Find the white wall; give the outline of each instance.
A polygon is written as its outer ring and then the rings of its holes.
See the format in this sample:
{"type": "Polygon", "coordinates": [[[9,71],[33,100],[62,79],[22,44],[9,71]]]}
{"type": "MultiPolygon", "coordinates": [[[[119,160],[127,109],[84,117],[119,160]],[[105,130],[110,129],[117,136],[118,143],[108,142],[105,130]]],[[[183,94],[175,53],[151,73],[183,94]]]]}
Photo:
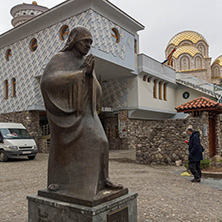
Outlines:
{"type": "MultiPolygon", "coordinates": [[[[154,81],[153,83],[154,79],[153,77],[150,82],[144,82],[142,76],[139,76],[138,79],[138,95],[139,99],[138,102],[138,106],[144,108],[151,108],[155,110],[160,110],[172,112],[175,112],[175,108],[176,94],[176,85],[175,85],[171,83],[167,83],[167,87],[166,94],[167,100],[165,101],[163,97],[163,90],[164,92],[163,83],[162,85],[162,100],[159,99],[159,84],[157,81],[157,98],[154,98],[153,95],[154,81]]],[[[164,81],[162,81],[160,82],[164,83],[164,81]]]]}
{"type": "Polygon", "coordinates": [[[190,101],[199,97],[205,97],[216,101],[216,99],[214,97],[206,95],[207,94],[202,93],[187,87],[181,85],[179,86],[178,87],[176,91],[176,106],[178,106],[182,104],[190,101]],[[190,96],[188,99],[184,99],[183,97],[183,93],[185,92],[189,92],[190,96]]]}

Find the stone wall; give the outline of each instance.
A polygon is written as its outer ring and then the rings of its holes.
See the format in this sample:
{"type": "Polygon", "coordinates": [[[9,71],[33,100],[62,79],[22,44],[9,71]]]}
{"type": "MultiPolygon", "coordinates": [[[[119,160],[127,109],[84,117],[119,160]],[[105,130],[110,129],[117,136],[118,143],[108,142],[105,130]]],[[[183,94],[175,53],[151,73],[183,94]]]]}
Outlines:
{"type": "Polygon", "coordinates": [[[199,131],[201,135],[201,142],[205,150],[205,157],[209,156],[208,155],[208,133],[207,135],[203,133],[204,124],[208,124],[208,113],[202,113],[201,117],[194,117],[190,116],[185,119],[171,119],[160,121],[159,127],[155,127],[154,123],[147,132],[137,136],[136,150],[136,154],[137,162],[145,164],[174,164],[178,160],[184,161],[188,160],[188,145],[184,142],[190,138],[184,131],[188,125],[193,125],[194,129],[199,131]]]}
{"type": "Polygon", "coordinates": [[[216,119],[216,154],[222,156],[222,122],[219,114],[218,116],[217,114],[216,119]]]}
{"type": "Polygon", "coordinates": [[[27,129],[31,136],[33,136],[35,140],[38,147],[39,152],[47,152],[47,145],[46,145],[44,140],[42,140],[42,136],[41,129],[39,123],[39,112],[37,111],[24,111],[22,112],[16,112],[12,113],[0,114],[0,122],[9,122],[22,123],[27,129]]]}
{"type": "Polygon", "coordinates": [[[121,150],[128,149],[128,139],[120,139],[118,133],[118,118],[116,117],[110,117],[103,119],[103,118],[101,119],[103,124],[104,129],[106,133],[109,143],[109,149],[114,150],[121,150]]]}
{"type": "MultiPolygon", "coordinates": [[[[117,117],[113,118],[105,118],[103,122],[104,122],[104,127],[108,137],[110,145],[110,149],[136,149],[136,154],[137,162],[145,164],[175,164],[175,161],[179,160],[186,161],[188,158],[188,146],[185,142],[185,140],[189,140],[189,136],[184,132],[188,125],[192,125],[194,129],[199,131],[201,135],[201,142],[205,150],[204,153],[204,158],[209,158],[209,140],[208,135],[209,127],[208,112],[202,112],[200,116],[193,117],[192,114],[185,119],[178,119],[156,120],[147,120],[127,119],[127,138],[121,139],[115,135],[115,129],[118,125],[117,117]]],[[[221,155],[222,151],[221,142],[222,144],[222,123],[218,114],[216,123],[217,145],[216,143],[217,151],[216,149],[217,154],[221,155]]]]}

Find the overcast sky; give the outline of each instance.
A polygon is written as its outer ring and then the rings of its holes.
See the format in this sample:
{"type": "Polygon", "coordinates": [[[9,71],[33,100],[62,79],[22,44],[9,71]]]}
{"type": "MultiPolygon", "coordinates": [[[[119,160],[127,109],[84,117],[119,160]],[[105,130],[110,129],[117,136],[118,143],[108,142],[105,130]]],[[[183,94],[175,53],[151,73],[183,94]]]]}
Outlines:
{"type": "MultiPolygon", "coordinates": [[[[212,57],[212,61],[222,54],[222,30],[221,26],[222,16],[222,0],[143,0],[109,0],[115,5],[145,26],[145,30],[139,32],[140,38],[140,52],[147,54],[157,60],[162,62],[165,58],[164,51],[170,39],[179,32],[186,30],[193,30],[198,32],[204,36],[209,45],[209,56],[212,57]]],[[[1,0],[0,15],[0,34],[12,28],[10,10],[15,5],[23,3],[32,3],[32,0],[1,0]]],[[[65,0],[36,0],[38,4],[50,8],[64,1],[65,0]]]]}

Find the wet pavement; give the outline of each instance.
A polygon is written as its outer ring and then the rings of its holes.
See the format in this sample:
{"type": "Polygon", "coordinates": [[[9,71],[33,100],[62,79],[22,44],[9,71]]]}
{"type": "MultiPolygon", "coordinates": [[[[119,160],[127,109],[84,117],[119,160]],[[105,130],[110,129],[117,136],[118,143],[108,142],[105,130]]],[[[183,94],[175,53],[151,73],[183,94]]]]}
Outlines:
{"type": "MultiPolygon", "coordinates": [[[[206,178],[201,178],[201,183],[203,184],[211,187],[222,191],[222,179],[206,178]]],[[[173,171],[172,173],[176,175],[180,176],[181,173],[186,171],[184,170],[180,171],[182,170],[178,171],[173,171]]],[[[191,176],[182,176],[186,179],[189,180],[193,179],[193,177],[191,176]]]]}

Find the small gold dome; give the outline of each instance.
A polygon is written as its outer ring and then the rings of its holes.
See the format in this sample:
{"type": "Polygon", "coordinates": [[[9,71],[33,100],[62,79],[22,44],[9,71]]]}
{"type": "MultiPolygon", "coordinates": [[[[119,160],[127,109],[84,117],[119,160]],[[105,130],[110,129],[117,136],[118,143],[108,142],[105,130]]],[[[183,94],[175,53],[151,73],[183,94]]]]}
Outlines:
{"type": "Polygon", "coordinates": [[[200,34],[194,31],[184,31],[182,32],[181,32],[177,34],[169,41],[168,46],[171,44],[175,45],[173,46],[178,46],[182,41],[187,40],[188,40],[195,44],[199,41],[202,40],[208,45],[206,46],[209,46],[205,38],[200,34]]]}
{"type": "Polygon", "coordinates": [[[222,55],[221,55],[215,59],[212,65],[212,66],[216,64],[217,64],[222,67],[222,55]]]}
{"type": "Polygon", "coordinates": [[[36,1],[33,1],[32,4],[34,5],[38,5],[36,1]]]}
{"type": "Polygon", "coordinates": [[[181,54],[186,53],[192,56],[193,57],[197,54],[199,53],[200,54],[202,53],[196,48],[192,46],[188,45],[185,46],[182,46],[177,48],[175,52],[173,53],[173,57],[177,59],[181,54]]]}

